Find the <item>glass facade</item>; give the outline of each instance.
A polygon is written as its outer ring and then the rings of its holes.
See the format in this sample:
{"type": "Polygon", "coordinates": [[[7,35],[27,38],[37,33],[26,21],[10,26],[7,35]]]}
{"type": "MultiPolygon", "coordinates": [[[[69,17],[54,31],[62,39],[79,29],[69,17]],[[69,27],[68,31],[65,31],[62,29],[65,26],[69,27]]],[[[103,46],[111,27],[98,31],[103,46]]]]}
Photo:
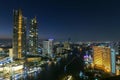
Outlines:
{"type": "Polygon", "coordinates": [[[14,21],[13,26],[14,24],[13,31],[13,50],[14,58],[20,59],[23,58],[24,54],[25,56],[26,50],[26,19],[27,18],[23,17],[22,12],[20,9],[18,10],[14,10],[13,13],[14,21]]]}
{"type": "Polygon", "coordinates": [[[29,31],[29,53],[34,54],[38,54],[38,30],[36,17],[32,19],[31,19],[29,31]]]}
{"type": "Polygon", "coordinates": [[[109,47],[99,46],[94,46],[93,49],[94,54],[93,52],[94,65],[95,67],[103,70],[106,72],[111,72],[111,49],[109,47]]]}

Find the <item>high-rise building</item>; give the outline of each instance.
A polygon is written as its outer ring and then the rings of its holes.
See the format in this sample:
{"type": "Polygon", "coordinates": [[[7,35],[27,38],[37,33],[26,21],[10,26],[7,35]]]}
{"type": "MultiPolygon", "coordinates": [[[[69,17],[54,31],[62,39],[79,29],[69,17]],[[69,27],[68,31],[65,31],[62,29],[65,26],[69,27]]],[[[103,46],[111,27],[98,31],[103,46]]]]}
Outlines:
{"type": "Polygon", "coordinates": [[[102,63],[103,57],[103,53],[102,55],[103,51],[103,48],[98,46],[94,46],[93,49],[93,60],[94,66],[98,68],[102,68],[103,62],[102,63]]]}
{"type": "Polygon", "coordinates": [[[116,72],[116,53],[115,49],[111,47],[111,72],[115,74],[116,72]]]}
{"type": "Polygon", "coordinates": [[[115,73],[115,53],[114,49],[109,48],[111,47],[99,46],[94,46],[93,49],[93,59],[94,65],[95,67],[103,70],[107,72],[115,73]]]}
{"type": "Polygon", "coordinates": [[[38,53],[38,30],[36,16],[35,18],[31,19],[29,33],[29,53],[36,54],[38,53]]]}
{"type": "Polygon", "coordinates": [[[43,41],[43,54],[46,54],[50,56],[53,52],[53,41],[54,40],[50,39],[46,41],[43,41]]]}
{"type": "Polygon", "coordinates": [[[13,11],[13,15],[14,19],[13,17],[14,20],[13,25],[14,23],[13,27],[14,25],[13,30],[13,50],[14,58],[20,59],[23,58],[26,53],[26,17],[23,17],[22,12],[20,9],[19,10],[15,10],[13,11]]]}

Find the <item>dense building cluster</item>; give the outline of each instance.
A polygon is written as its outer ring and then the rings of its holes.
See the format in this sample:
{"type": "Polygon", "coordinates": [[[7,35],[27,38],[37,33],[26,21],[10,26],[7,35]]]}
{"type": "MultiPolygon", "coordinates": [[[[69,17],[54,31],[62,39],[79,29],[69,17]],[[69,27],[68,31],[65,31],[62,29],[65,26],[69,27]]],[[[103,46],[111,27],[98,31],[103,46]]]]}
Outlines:
{"type": "Polygon", "coordinates": [[[18,58],[19,59],[24,58],[27,52],[27,49],[29,53],[34,54],[38,54],[38,49],[37,51],[38,47],[38,30],[36,17],[32,19],[31,20],[29,30],[29,38],[27,39],[27,18],[23,16],[22,12],[19,8],[19,10],[15,10],[13,16],[14,16],[14,20],[13,35],[13,48],[14,58],[18,58]],[[28,39],[29,41],[27,45],[27,41],[28,39]]]}
{"type": "MultiPolygon", "coordinates": [[[[23,70],[28,71],[27,73],[37,72],[36,71],[41,69],[41,64],[43,67],[43,64],[51,65],[53,61],[56,64],[60,64],[60,61],[66,60],[64,66],[66,66],[61,68],[63,69],[64,67],[64,71],[67,72],[68,69],[71,73],[72,72],[71,67],[75,69],[77,73],[79,73],[80,78],[86,80],[90,78],[91,79],[95,78],[96,79],[102,79],[102,77],[101,77],[104,73],[108,73],[113,76],[114,75],[120,75],[120,43],[118,42],[107,41],[103,42],[72,42],[71,39],[66,40],[68,41],[60,42],[54,41],[54,39],[49,39],[40,41],[38,37],[38,23],[36,17],[35,17],[28,22],[31,24],[27,24],[27,18],[23,16],[22,12],[19,8],[19,10],[14,10],[13,13],[13,38],[12,43],[9,42],[8,44],[4,43],[0,43],[0,59],[1,57],[0,65],[2,68],[0,68],[1,72],[5,72],[3,68],[5,68],[7,72],[3,74],[8,74],[8,72],[12,72],[11,67],[12,66],[14,66],[14,72],[17,72],[18,68],[20,70],[22,70],[20,75],[24,76],[23,75],[27,72],[23,72],[23,70]],[[86,74],[90,71],[93,75],[93,77],[91,77],[88,75],[86,74]],[[7,65],[7,67],[4,65],[9,64],[9,68],[7,65]]],[[[11,75],[12,74],[8,75],[11,76],[11,75]]]]}

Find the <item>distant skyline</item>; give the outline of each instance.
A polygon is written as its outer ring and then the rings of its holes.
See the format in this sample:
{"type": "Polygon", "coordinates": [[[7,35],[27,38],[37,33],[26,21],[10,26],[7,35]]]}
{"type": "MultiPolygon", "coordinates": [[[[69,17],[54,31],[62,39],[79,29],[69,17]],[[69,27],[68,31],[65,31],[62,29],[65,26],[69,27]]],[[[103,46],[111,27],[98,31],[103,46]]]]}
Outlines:
{"type": "Polygon", "coordinates": [[[112,0],[23,0],[25,1],[19,0],[2,0],[4,1],[0,1],[0,38],[12,38],[13,24],[13,10],[22,9],[23,16],[27,17],[28,21],[28,26],[26,27],[29,27],[30,21],[30,19],[36,16],[37,18],[39,30],[39,38],[42,39],[53,38],[57,40],[66,40],[70,37],[72,41],[96,41],[112,40],[116,41],[120,40],[120,1],[112,0]]]}

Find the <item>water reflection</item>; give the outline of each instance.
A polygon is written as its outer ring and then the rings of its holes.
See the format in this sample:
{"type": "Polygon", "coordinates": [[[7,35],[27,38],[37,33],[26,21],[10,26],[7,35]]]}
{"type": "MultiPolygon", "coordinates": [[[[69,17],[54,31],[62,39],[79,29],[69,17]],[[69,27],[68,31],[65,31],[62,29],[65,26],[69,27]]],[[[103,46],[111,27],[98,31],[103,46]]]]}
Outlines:
{"type": "MultiPolygon", "coordinates": [[[[40,70],[35,71],[34,73],[28,74],[28,76],[26,77],[27,78],[23,80],[60,80],[59,77],[60,79],[62,75],[63,76],[65,74],[67,74],[65,73],[69,71],[64,72],[64,68],[65,66],[69,61],[70,60],[67,60],[71,58],[72,60],[72,57],[70,57],[68,59],[64,58],[63,57],[60,61],[56,62],[52,61],[48,62],[48,64],[46,64],[43,66],[42,67],[42,71],[40,70]]],[[[69,69],[72,68],[73,70],[73,67],[76,68],[80,67],[79,66],[77,67],[75,66],[79,64],[75,62],[77,61],[73,61],[72,66],[70,66],[66,69],[70,71],[69,69]]],[[[75,70],[71,71],[71,72],[75,72],[73,71],[75,70]]]]}
{"type": "Polygon", "coordinates": [[[29,73],[28,72],[28,71],[31,72],[28,70],[24,70],[24,72],[23,77],[20,79],[18,80],[58,80],[58,76],[60,75],[63,68],[62,67],[59,61],[58,63],[53,61],[52,61],[47,64],[45,64],[42,68],[42,72],[40,69],[36,71],[29,73]]]}

